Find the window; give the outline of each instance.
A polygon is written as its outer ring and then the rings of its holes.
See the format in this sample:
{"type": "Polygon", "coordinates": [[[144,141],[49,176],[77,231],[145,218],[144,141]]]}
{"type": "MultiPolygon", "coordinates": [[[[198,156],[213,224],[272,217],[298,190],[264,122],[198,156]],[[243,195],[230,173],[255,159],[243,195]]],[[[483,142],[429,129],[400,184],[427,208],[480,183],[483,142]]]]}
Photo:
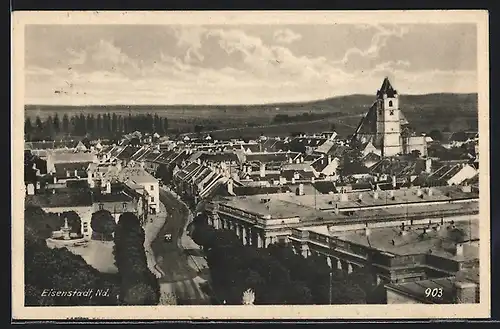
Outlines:
{"type": "Polygon", "coordinates": [[[150,200],[152,202],[154,202],[154,197],[151,197],[150,200]]]}
{"type": "Polygon", "coordinates": [[[382,115],[383,114],[381,109],[380,111],[379,109],[379,115],[382,115]]]}
{"type": "Polygon", "coordinates": [[[124,202],[122,205],[122,208],[124,212],[127,208],[127,203],[124,202]]]}
{"type": "Polygon", "coordinates": [[[389,100],[389,107],[392,107],[393,105],[392,99],[390,102],[389,100]]]}
{"type": "Polygon", "coordinates": [[[154,189],[154,185],[150,185],[150,190],[153,191],[154,189]]]}
{"type": "Polygon", "coordinates": [[[99,209],[99,210],[103,210],[104,206],[105,205],[101,203],[98,205],[99,209]]]}
{"type": "Polygon", "coordinates": [[[394,110],[390,110],[390,115],[394,115],[394,110]]]}

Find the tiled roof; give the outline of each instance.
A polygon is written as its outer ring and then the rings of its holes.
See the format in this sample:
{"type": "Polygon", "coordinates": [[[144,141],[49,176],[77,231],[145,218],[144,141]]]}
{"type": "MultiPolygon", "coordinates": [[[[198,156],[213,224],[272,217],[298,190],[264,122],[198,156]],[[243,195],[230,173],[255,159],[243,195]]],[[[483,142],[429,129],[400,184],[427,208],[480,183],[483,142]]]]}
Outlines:
{"type": "Polygon", "coordinates": [[[118,159],[123,160],[130,160],[131,158],[131,157],[141,148],[132,146],[128,145],[130,146],[126,146],[117,156],[118,159]]]}
{"type": "Polygon", "coordinates": [[[386,94],[388,95],[386,96],[390,98],[394,97],[397,93],[397,92],[392,86],[388,78],[386,78],[388,77],[384,78],[381,88],[377,91],[377,97],[381,99],[383,99],[383,95],[386,94]]]}
{"type": "Polygon", "coordinates": [[[111,184],[111,193],[107,194],[103,194],[100,190],[96,189],[93,194],[94,203],[115,202],[129,202],[140,197],[140,194],[126,185],[121,183],[111,184]]]}
{"type": "Polygon", "coordinates": [[[88,190],[57,189],[55,194],[51,193],[51,191],[46,191],[42,193],[34,195],[27,195],[25,199],[26,205],[37,206],[44,208],[61,207],[83,207],[92,205],[92,193],[88,190]]]}
{"type": "Polygon", "coordinates": [[[67,176],[67,173],[70,172],[70,176],[74,176],[75,169],[79,175],[77,176],[83,177],[79,174],[85,174],[85,178],[86,177],[87,169],[92,162],[74,162],[72,163],[58,163],[54,164],[54,166],[56,171],[55,175],[59,177],[63,177],[67,176]]]}
{"type": "Polygon", "coordinates": [[[286,186],[282,186],[258,187],[246,186],[242,186],[240,187],[235,187],[234,186],[233,191],[237,196],[250,195],[266,194],[283,193],[289,192],[291,190],[286,186]]]}
{"type": "Polygon", "coordinates": [[[246,160],[247,162],[251,162],[258,161],[263,163],[274,162],[287,162],[289,158],[296,159],[300,154],[301,153],[293,152],[280,152],[276,153],[261,153],[247,154],[246,156],[246,160]]]}
{"type": "Polygon", "coordinates": [[[238,158],[236,154],[234,153],[217,153],[213,154],[209,153],[204,153],[200,155],[199,159],[203,162],[209,162],[213,163],[218,162],[227,162],[232,161],[237,162],[238,158]]]}
{"type": "Polygon", "coordinates": [[[337,191],[334,183],[329,181],[317,181],[312,184],[315,189],[322,194],[329,194],[329,192],[337,193],[337,191]]]}
{"type": "Polygon", "coordinates": [[[97,161],[97,157],[95,154],[83,152],[58,152],[56,153],[51,153],[50,155],[52,163],[63,163],[80,162],[78,163],[85,162],[92,162],[97,161]]]}

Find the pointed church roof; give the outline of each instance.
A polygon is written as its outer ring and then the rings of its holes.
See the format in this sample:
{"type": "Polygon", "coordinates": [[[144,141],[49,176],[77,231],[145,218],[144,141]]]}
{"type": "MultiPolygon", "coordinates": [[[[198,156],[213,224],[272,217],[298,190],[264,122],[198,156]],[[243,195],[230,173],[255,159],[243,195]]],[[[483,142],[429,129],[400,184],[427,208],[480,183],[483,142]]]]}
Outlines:
{"type": "Polygon", "coordinates": [[[378,89],[377,96],[379,98],[383,98],[383,94],[387,94],[387,97],[394,97],[397,93],[397,92],[392,86],[387,76],[384,79],[381,87],[379,91],[378,89]]]}

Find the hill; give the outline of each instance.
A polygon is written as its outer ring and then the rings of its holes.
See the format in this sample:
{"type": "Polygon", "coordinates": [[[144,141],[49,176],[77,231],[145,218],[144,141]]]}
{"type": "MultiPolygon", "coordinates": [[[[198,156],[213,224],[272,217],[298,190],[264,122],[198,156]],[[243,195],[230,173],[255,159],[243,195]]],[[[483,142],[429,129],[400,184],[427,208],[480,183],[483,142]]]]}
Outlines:
{"type": "MultiPolygon", "coordinates": [[[[299,103],[286,103],[255,105],[113,105],[91,106],[69,106],[25,105],[25,115],[33,118],[37,116],[41,118],[57,113],[60,117],[65,114],[71,115],[83,113],[85,114],[114,113],[123,115],[145,113],[157,114],[163,117],[168,117],[172,131],[176,133],[193,131],[196,125],[205,127],[205,130],[218,130],[230,128],[247,129],[255,131],[275,123],[275,115],[283,115],[291,117],[298,117],[307,113],[311,123],[310,128],[302,119],[295,124],[301,126],[300,131],[314,132],[327,129],[335,122],[350,128],[358,124],[360,117],[368,110],[376,96],[357,94],[299,103]]],[[[432,129],[448,130],[477,129],[477,94],[443,94],[409,95],[400,95],[400,107],[411,124],[419,131],[428,131],[432,129]]],[[[287,134],[291,131],[296,131],[293,124],[281,123],[284,129],[270,129],[287,134]]]]}

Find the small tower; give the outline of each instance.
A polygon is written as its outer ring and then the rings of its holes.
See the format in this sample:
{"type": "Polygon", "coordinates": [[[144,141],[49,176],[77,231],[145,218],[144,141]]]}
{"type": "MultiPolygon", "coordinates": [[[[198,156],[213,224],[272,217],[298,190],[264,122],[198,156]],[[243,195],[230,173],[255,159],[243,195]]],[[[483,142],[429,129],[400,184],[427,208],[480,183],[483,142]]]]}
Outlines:
{"type": "Polygon", "coordinates": [[[401,126],[399,104],[399,100],[397,92],[392,86],[387,76],[383,82],[381,88],[377,92],[376,111],[377,109],[376,117],[377,116],[376,124],[377,130],[375,142],[377,148],[381,148],[382,156],[392,156],[402,152],[401,133],[401,126]]]}

